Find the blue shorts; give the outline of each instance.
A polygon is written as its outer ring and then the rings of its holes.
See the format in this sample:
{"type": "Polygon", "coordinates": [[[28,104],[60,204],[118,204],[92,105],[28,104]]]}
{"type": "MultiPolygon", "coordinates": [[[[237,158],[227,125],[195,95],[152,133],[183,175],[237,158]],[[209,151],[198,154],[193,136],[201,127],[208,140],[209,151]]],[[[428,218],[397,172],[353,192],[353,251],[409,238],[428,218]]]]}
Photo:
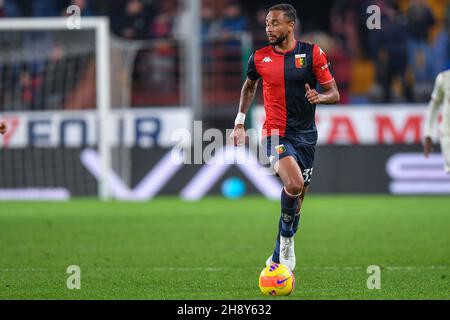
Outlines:
{"type": "Polygon", "coordinates": [[[305,186],[310,184],[313,171],[315,148],[315,146],[305,144],[297,142],[293,139],[289,139],[288,137],[278,137],[279,141],[275,140],[272,144],[272,137],[268,137],[264,139],[263,144],[265,145],[267,157],[269,157],[270,161],[270,165],[273,170],[273,166],[280,160],[288,156],[292,156],[296,161],[300,168],[302,172],[303,177],[305,186]]]}

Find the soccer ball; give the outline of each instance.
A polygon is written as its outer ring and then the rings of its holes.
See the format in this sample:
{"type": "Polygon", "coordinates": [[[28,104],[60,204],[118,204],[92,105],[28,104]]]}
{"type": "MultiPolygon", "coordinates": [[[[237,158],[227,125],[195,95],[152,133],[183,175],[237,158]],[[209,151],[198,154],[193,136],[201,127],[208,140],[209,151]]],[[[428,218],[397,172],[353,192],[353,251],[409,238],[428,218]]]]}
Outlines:
{"type": "Polygon", "coordinates": [[[273,264],[263,269],[260,275],[259,280],[259,287],[261,291],[264,295],[281,296],[285,296],[289,295],[293,292],[295,284],[295,280],[294,275],[286,266],[281,264],[273,263],[273,264]]]}

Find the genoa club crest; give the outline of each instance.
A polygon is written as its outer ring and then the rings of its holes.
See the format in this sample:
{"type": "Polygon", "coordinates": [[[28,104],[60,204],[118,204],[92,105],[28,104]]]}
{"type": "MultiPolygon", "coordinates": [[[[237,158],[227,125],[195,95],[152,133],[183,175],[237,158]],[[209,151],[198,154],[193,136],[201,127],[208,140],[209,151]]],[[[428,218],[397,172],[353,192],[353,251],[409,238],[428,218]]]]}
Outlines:
{"type": "Polygon", "coordinates": [[[296,54],[295,57],[295,62],[296,68],[302,68],[306,67],[307,63],[306,58],[306,54],[296,54]]]}
{"type": "Polygon", "coordinates": [[[275,148],[278,155],[280,155],[284,153],[285,151],[286,153],[286,149],[284,145],[283,144],[281,145],[275,147],[275,148]]]}

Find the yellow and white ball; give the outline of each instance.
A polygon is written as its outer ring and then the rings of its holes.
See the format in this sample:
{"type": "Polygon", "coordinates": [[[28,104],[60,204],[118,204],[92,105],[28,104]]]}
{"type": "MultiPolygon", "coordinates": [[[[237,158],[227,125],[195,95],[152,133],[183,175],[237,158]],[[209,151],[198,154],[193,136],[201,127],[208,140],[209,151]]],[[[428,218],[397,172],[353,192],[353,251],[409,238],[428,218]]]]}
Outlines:
{"type": "Polygon", "coordinates": [[[281,296],[285,296],[289,295],[293,292],[295,285],[295,279],[293,273],[285,266],[281,264],[273,263],[273,264],[263,269],[260,275],[259,280],[259,287],[261,291],[264,295],[281,296]]]}

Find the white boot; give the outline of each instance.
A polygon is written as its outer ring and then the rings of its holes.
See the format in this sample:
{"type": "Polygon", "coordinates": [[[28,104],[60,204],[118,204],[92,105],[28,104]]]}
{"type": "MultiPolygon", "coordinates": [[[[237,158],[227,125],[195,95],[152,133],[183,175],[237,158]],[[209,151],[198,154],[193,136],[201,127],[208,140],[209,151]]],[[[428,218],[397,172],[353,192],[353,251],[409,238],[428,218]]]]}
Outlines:
{"type": "Polygon", "coordinates": [[[287,238],[280,235],[280,263],[286,266],[292,271],[294,271],[296,263],[296,260],[294,248],[294,237],[287,238]]]}
{"type": "Polygon", "coordinates": [[[275,263],[273,262],[272,258],[272,254],[266,261],[266,265],[265,263],[266,267],[272,266],[271,265],[275,263]]]}

